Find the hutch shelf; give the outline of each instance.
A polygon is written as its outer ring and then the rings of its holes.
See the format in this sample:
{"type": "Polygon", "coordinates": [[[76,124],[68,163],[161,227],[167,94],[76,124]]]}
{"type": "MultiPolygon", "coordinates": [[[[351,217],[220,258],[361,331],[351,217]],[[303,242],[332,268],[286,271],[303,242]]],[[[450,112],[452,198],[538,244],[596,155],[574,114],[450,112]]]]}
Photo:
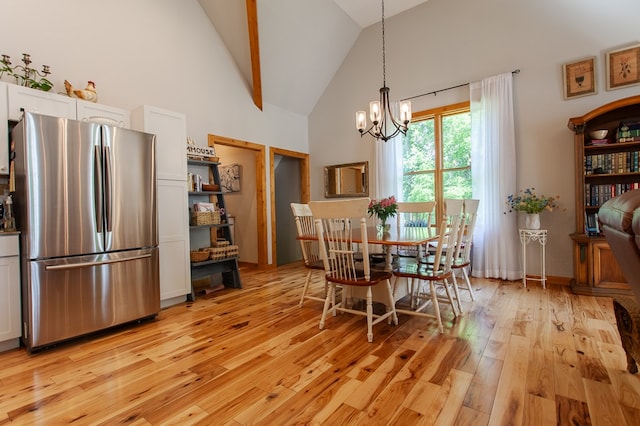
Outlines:
{"type": "Polygon", "coordinates": [[[640,185],[640,173],[638,167],[638,157],[640,153],[640,96],[633,96],[615,101],[601,106],[582,116],[569,119],[568,126],[574,133],[575,167],[575,217],[576,229],[572,236],[573,248],[574,275],[571,286],[574,293],[598,296],[612,296],[618,294],[632,294],[630,289],[610,248],[604,235],[599,230],[597,215],[599,208],[604,201],[623,192],[636,188],[640,185]],[[606,140],[592,140],[590,132],[602,129],[608,130],[606,140]],[[629,128],[639,128],[637,138],[630,135],[629,128]]]}

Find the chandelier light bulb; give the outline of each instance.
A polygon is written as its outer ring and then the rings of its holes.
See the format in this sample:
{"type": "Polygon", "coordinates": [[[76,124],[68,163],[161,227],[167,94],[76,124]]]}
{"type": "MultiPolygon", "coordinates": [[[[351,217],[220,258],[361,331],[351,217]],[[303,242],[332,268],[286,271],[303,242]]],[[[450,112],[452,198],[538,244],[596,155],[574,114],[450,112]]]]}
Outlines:
{"type": "Polygon", "coordinates": [[[363,132],[366,128],[366,112],[364,111],[357,111],[356,114],[356,128],[361,132],[363,132]]]}
{"type": "Polygon", "coordinates": [[[411,107],[411,102],[409,101],[402,101],[400,105],[400,118],[401,120],[405,125],[409,123],[411,119],[412,114],[411,107]]]}
{"type": "Polygon", "coordinates": [[[379,122],[381,117],[380,110],[380,102],[378,101],[371,101],[370,104],[370,118],[373,123],[375,123],[379,122]]]}

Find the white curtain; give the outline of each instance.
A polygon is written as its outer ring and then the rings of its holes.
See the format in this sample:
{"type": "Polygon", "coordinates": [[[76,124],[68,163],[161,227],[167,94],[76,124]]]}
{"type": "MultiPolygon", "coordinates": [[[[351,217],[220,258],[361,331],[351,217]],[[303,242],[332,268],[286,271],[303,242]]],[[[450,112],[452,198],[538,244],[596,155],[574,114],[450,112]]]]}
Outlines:
{"type": "MultiPolygon", "coordinates": [[[[404,135],[400,134],[386,142],[380,141],[375,141],[376,146],[375,151],[375,163],[374,167],[375,173],[375,184],[376,192],[370,197],[373,199],[381,199],[394,195],[398,201],[402,201],[402,173],[403,169],[402,156],[402,146],[404,135]]],[[[399,107],[399,102],[392,102],[391,107],[394,116],[398,117],[399,107]]]]}
{"type": "Polygon", "coordinates": [[[516,193],[516,155],[512,87],[512,72],[491,77],[470,85],[472,136],[472,149],[471,156],[473,189],[473,197],[480,200],[474,237],[473,262],[473,275],[479,277],[496,278],[514,280],[522,277],[516,218],[515,214],[505,214],[507,195],[516,193]]]}

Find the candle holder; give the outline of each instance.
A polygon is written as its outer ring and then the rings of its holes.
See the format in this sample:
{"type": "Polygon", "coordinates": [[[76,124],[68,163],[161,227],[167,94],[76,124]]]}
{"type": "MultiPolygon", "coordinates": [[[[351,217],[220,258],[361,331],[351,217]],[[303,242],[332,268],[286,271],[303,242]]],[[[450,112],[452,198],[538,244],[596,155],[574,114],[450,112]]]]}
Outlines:
{"type": "Polygon", "coordinates": [[[0,60],[0,80],[5,73],[14,78],[17,85],[41,90],[47,92],[53,88],[53,83],[46,78],[51,73],[49,65],[43,65],[41,72],[29,66],[32,62],[29,54],[23,53],[22,63],[25,65],[16,65],[12,67],[10,56],[2,54],[0,60]]]}

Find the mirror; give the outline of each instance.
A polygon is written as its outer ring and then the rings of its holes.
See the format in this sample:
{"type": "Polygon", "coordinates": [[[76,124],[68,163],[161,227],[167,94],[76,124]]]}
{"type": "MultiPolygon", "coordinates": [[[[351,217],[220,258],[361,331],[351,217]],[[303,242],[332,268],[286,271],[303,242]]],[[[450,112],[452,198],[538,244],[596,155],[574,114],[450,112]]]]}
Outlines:
{"type": "Polygon", "coordinates": [[[369,179],[368,162],[352,163],[327,166],[324,169],[325,197],[329,198],[350,197],[365,197],[369,195],[369,179]]]}

